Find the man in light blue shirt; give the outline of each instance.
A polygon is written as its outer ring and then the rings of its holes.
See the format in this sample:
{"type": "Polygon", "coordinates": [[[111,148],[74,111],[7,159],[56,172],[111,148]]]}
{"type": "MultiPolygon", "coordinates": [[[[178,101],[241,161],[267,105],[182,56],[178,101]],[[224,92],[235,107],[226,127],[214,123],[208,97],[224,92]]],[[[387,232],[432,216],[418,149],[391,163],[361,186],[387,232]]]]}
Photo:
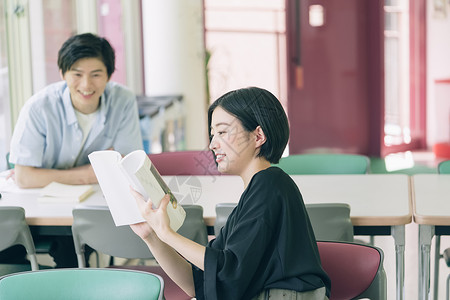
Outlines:
{"type": "MultiPolygon", "coordinates": [[[[21,110],[11,141],[10,154],[10,162],[15,164],[15,181],[20,188],[34,188],[43,187],[53,181],[68,184],[87,184],[96,183],[97,179],[88,159],[90,153],[97,150],[113,149],[125,155],[134,150],[143,149],[136,97],[130,90],[116,83],[110,82],[111,76],[115,69],[115,56],[114,51],[106,39],[87,33],[71,37],[62,46],[58,54],[58,64],[63,81],[48,86],[30,98],[21,110]]],[[[77,267],[77,261],[71,236],[62,236],[54,239],[50,253],[58,267],[77,267]]],[[[3,256],[0,251],[0,263],[3,257],[7,261],[8,255],[3,256]]]]}
{"type": "Polygon", "coordinates": [[[143,148],[140,130],[137,104],[135,95],[128,89],[116,83],[109,82],[114,68],[114,52],[106,40],[90,34],[84,34],[70,38],[59,51],[58,60],[61,76],[65,81],[49,85],[29,99],[21,110],[12,138],[10,152],[10,161],[15,164],[15,178],[18,185],[23,188],[31,188],[42,187],[53,181],[69,184],[83,184],[96,183],[97,180],[87,157],[92,151],[113,149],[125,155],[134,150],[143,148]]]}

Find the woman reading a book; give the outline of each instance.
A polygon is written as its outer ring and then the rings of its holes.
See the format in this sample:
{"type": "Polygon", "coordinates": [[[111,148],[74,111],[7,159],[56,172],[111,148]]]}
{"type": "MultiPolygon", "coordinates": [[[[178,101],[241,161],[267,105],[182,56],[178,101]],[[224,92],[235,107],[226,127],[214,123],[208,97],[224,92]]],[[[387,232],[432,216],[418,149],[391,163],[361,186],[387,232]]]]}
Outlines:
{"type": "Polygon", "coordinates": [[[147,203],[139,193],[133,192],[146,222],[131,225],[132,229],[143,239],[165,272],[188,294],[199,299],[309,299],[329,299],[330,279],[322,268],[315,238],[301,194],[293,180],[278,167],[271,166],[279,161],[287,144],[289,136],[289,127],[286,115],[278,99],[267,90],[251,87],[230,92],[222,96],[211,105],[208,111],[208,124],[211,132],[210,139],[210,148],[214,153],[218,169],[222,173],[241,176],[245,189],[236,207],[218,236],[205,247],[183,237],[170,228],[166,210],[169,200],[168,194],[164,197],[158,209],[153,209],[151,199],[147,203]]]}

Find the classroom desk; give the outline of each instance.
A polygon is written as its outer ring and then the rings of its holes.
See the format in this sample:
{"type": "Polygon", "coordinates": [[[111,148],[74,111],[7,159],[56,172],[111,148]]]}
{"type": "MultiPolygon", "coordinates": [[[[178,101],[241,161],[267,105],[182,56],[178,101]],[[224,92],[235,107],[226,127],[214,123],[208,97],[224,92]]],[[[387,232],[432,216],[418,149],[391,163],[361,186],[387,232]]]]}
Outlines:
{"type": "MultiPolygon", "coordinates": [[[[440,235],[450,235],[450,203],[449,199],[450,191],[450,175],[444,174],[419,174],[412,176],[412,187],[414,192],[412,196],[414,222],[419,225],[419,261],[418,265],[419,271],[419,299],[430,299],[430,254],[432,237],[436,235],[436,254],[440,254],[440,235]]],[[[435,278],[435,296],[436,292],[437,282],[435,278]]],[[[438,267],[434,274],[438,273],[438,267]]]]}
{"type": "MultiPolygon", "coordinates": [[[[292,176],[303,196],[305,203],[323,203],[327,202],[348,203],[351,207],[351,217],[356,235],[392,235],[395,241],[396,261],[396,273],[397,299],[404,299],[404,261],[405,239],[405,225],[411,222],[412,212],[410,201],[409,176],[400,174],[368,174],[366,175],[296,175],[292,176]]],[[[236,176],[162,176],[181,204],[195,204],[203,206],[206,226],[213,226],[215,218],[215,204],[223,202],[238,202],[243,189],[243,183],[240,177],[236,176]]],[[[42,228],[49,227],[71,228],[72,220],[72,209],[75,204],[59,204],[37,203],[36,199],[37,191],[22,193],[5,193],[0,201],[0,205],[19,205],[25,208],[27,221],[30,225],[42,228]]],[[[85,200],[82,205],[105,205],[105,201],[96,185],[97,193],[85,200]]]]}
{"type": "MultiPolygon", "coordinates": [[[[33,234],[42,235],[72,235],[71,228],[73,219],[72,214],[72,210],[76,203],[39,203],[37,199],[40,189],[20,189],[10,182],[6,185],[4,179],[0,173],[0,191],[2,194],[0,201],[0,206],[22,206],[25,210],[26,220],[33,234]]],[[[107,205],[98,185],[94,185],[94,193],[85,201],[81,205],[107,205]]]]}

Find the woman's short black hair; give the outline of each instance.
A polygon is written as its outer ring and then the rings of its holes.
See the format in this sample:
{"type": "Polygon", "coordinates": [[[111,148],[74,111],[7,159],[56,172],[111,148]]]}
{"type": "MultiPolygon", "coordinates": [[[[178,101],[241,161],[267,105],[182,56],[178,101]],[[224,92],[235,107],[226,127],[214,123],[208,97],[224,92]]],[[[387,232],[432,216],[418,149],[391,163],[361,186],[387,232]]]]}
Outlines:
{"type": "Polygon", "coordinates": [[[58,53],[58,66],[63,75],[72,67],[74,63],[80,59],[87,58],[99,58],[104,64],[107,70],[108,78],[110,78],[115,69],[115,53],[112,47],[106,39],[90,33],[85,33],[70,37],[69,39],[64,42],[58,53]]]}
{"type": "Polygon", "coordinates": [[[278,163],[283,153],[289,139],[289,123],[285,112],[279,100],[270,92],[264,89],[253,87],[249,87],[236,90],[226,93],[211,104],[208,110],[208,128],[211,129],[212,115],[214,110],[218,107],[220,107],[241,121],[244,128],[250,132],[260,126],[265,134],[267,140],[261,147],[258,157],[263,157],[273,164],[278,163]]]}

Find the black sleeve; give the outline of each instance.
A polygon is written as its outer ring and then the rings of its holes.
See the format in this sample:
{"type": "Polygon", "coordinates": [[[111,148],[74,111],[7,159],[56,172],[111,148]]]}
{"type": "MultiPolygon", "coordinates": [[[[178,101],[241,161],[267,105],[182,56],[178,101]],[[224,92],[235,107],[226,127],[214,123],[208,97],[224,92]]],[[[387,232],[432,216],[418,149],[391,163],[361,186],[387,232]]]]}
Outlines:
{"type": "Polygon", "coordinates": [[[206,248],[205,259],[204,286],[205,299],[243,299],[244,295],[250,290],[261,291],[263,282],[257,280],[260,275],[258,271],[269,244],[273,242],[272,219],[278,208],[271,206],[276,197],[270,190],[270,185],[262,182],[253,182],[252,187],[244,192],[236,211],[229,219],[221,235],[206,248]]]}

